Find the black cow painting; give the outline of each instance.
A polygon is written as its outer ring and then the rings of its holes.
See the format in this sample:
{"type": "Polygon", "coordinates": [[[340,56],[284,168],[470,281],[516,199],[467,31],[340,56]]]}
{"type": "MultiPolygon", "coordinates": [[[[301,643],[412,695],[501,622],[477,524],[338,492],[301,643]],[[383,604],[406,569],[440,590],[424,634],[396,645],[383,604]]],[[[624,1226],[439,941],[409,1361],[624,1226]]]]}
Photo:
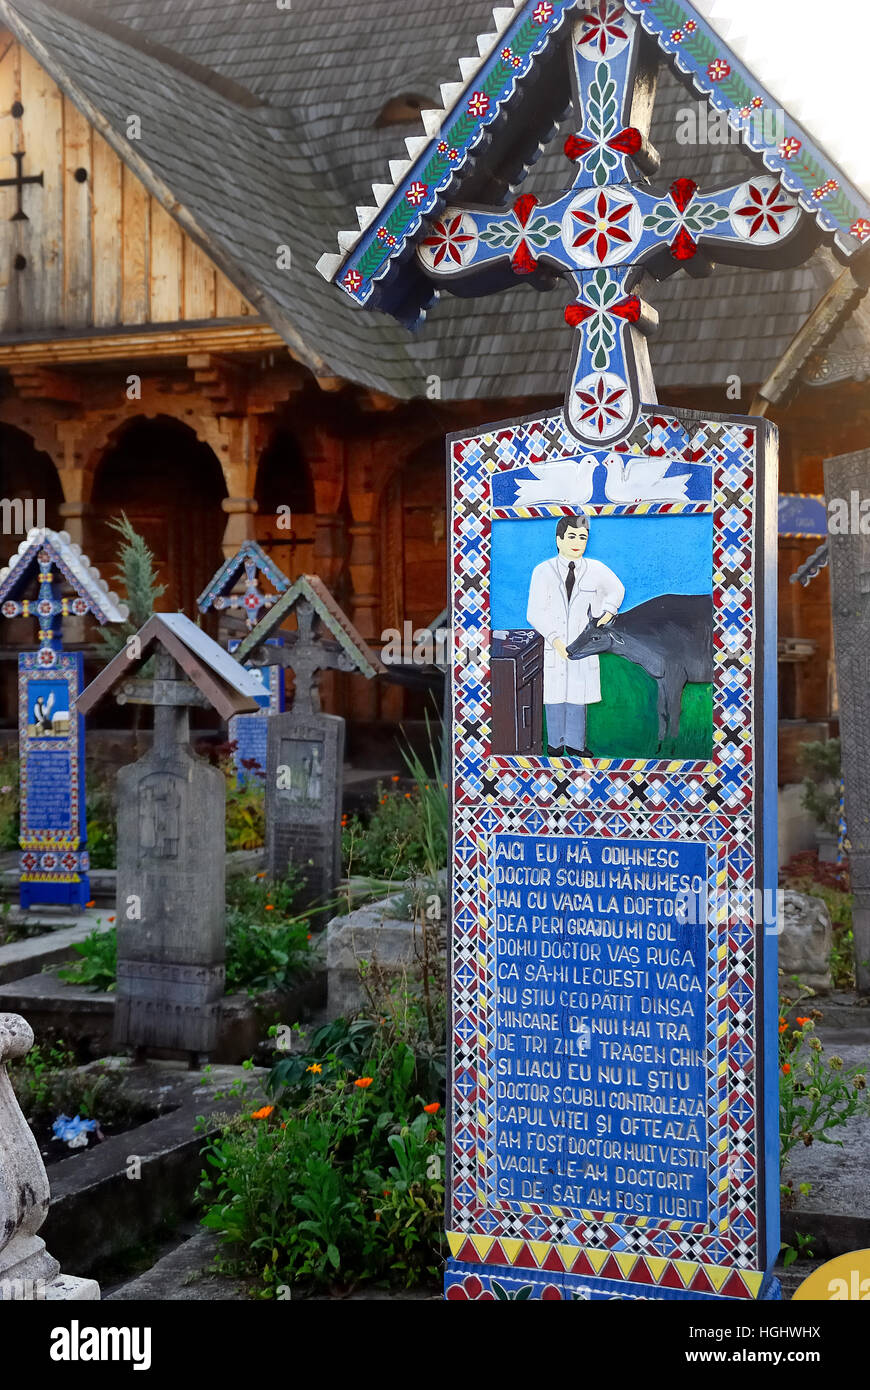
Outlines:
{"type": "Polygon", "coordinates": [[[617,613],[605,627],[592,620],[566,650],[571,661],[579,661],[611,652],[640,667],[657,683],[658,738],[660,743],[667,737],[678,738],[683,692],[688,682],[705,683],[713,680],[712,624],[712,597],[708,595],[665,594],[648,600],[625,612],[617,613]]]}

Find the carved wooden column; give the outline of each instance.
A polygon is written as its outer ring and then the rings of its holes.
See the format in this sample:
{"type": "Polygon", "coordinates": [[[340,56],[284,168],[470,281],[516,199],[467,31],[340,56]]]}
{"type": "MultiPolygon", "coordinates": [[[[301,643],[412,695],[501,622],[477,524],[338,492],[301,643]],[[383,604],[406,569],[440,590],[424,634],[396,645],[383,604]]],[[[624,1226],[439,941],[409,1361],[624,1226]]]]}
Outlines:
{"type": "Polygon", "coordinates": [[[20,1108],[7,1073],[7,1063],[23,1058],[33,1045],[34,1035],[26,1021],[19,1014],[0,1014],[0,1301],[71,1300],[99,1300],[99,1287],[95,1281],[60,1275],[58,1262],[50,1255],[38,1233],[48,1213],[50,1189],[39,1148],[20,1108]]]}
{"type": "Polygon", "coordinates": [[[345,563],[346,547],[344,518],[340,512],[345,480],[344,442],[319,427],[312,434],[308,448],[308,459],[315,495],[315,525],[314,570],[334,593],[345,563]]]}
{"type": "Polygon", "coordinates": [[[225,558],[230,558],[238,551],[244,540],[256,540],[256,524],[255,519],[259,504],[252,498],[229,497],[222,500],[221,506],[228,518],[222,542],[222,548],[225,558]]]}
{"type": "MultiPolygon", "coordinates": [[[[382,481],[388,469],[388,455],[396,446],[386,441],[357,443],[348,470],[348,500],[351,513],[349,570],[351,582],[350,608],[353,623],[366,640],[379,647],[381,630],[380,615],[380,533],[378,513],[378,501],[382,481]]],[[[379,691],[374,683],[363,686],[357,681],[353,701],[352,714],[357,718],[372,720],[379,716],[379,691]]]]}

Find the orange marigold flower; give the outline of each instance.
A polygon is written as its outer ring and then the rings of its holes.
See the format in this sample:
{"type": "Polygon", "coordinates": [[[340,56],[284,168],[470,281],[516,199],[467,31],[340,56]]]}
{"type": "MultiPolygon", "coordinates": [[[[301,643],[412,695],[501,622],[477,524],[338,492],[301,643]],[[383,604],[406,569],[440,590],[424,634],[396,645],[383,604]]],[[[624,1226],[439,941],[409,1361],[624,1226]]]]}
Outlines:
{"type": "Polygon", "coordinates": [[[96,900],[91,900],[85,904],[85,908],[92,908],[96,906],[96,900]]]}
{"type": "Polygon", "coordinates": [[[432,1102],[427,1104],[423,1107],[424,1113],[431,1114],[436,1114],[440,1108],[440,1102],[432,1102]]]}
{"type": "Polygon", "coordinates": [[[315,1062],[306,1068],[306,1071],[313,1074],[318,1075],[322,1073],[322,1065],[315,1062]]]}
{"type": "Polygon", "coordinates": [[[114,915],[107,917],[107,921],[111,923],[115,921],[115,915],[114,915]]]}
{"type": "Polygon", "coordinates": [[[409,793],[405,793],[404,796],[405,799],[411,799],[411,794],[409,793]]]}
{"type": "Polygon", "coordinates": [[[375,1218],[374,1218],[376,1222],[380,1222],[381,1220],[381,1215],[380,1211],[375,1213],[375,1218]]]}
{"type": "Polygon", "coordinates": [[[373,1082],[373,1077],[360,1077],[353,1082],[355,1086],[361,1089],[367,1089],[373,1082]]]}
{"type": "Polygon", "coordinates": [[[256,878],[261,879],[265,878],[266,875],[264,870],[256,874],[256,878]]]}
{"type": "Polygon", "coordinates": [[[258,1120],[268,1118],[273,1112],[275,1107],[271,1105],[267,1105],[255,1112],[253,1112],[251,1118],[258,1120]]]}
{"type": "Polygon", "coordinates": [[[786,1075],[790,1074],[791,1070],[791,1067],[789,1063],[785,1063],[781,1069],[783,1074],[786,1075]]]}
{"type": "Polygon", "coordinates": [[[781,1034],[786,1031],[788,1026],[786,1022],[780,1022],[779,1026],[778,1031],[781,1034]]]}
{"type": "Polygon", "coordinates": [[[398,783],[400,779],[399,775],[393,775],[390,780],[394,783],[398,783]]]}
{"type": "Polygon", "coordinates": [[[264,909],[268,911],[275,910],[274,905],[270,904],[266,904],[264,909]]]}
{"type": "Polygon", "coordinates": [[[802,1027],[812,1020],[808,1016],[800,1017],[800,1016],[796,1018],[796,1023],[801,1027],[802,1027]]]}

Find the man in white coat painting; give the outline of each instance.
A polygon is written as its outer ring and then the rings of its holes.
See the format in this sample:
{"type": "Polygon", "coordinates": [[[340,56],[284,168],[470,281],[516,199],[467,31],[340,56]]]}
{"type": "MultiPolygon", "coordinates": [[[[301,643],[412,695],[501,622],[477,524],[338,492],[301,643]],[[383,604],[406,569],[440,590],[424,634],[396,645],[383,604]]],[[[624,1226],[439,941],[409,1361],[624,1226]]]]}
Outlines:
{"type": "Polygon", "coordinates": [[[527,614],[528,623],[544,638],[544,703],[546,712],[548,753],[591,757],[586,745],[586,706],[601,701],[598,657],[571,662],[566,647],[594,620],[602,627],[611,621],[623,601],[625,590],[617,576],[602,562],[585,556],[589,538],[589,520],[586,516],[560,517],[556,529],[557,556],[536,565],[531,577],[527,614]]]}

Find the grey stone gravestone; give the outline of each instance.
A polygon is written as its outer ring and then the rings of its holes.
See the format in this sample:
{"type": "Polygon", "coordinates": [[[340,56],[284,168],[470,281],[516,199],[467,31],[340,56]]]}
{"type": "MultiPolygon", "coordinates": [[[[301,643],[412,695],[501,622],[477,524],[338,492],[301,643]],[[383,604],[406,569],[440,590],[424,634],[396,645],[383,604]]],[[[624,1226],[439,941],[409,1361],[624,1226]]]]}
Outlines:
{"type": "Polygon", "coordinates": [[[151,749],[138,762],[121,770],[118,779],[118,873],[117,877],[118,975],[114,1032],[115,1044],[208,1055],[216,1044],[224,985],[225,841],[225,786],[222,774],[195,756],[189,745],[189,706],[212,705],[225,718],[254,708],[259,682],[182,614],[152,616],[134,640],[136,647],[119,654],[83,694],[78,704],[87,711],[112,688],[119,703],[140,703],[154,706],[154,737],[151,749]],[[131,677],[156,648],[154,679],[140,681],[131,677]]]}
{"type": "Polygon", "coordinates": [[[864,499],[870,499],[870,451],[861,451],[825,461],[825,491],[829,520],[828,552],[830,571],[846,820],[851,846],[849,858],[853,898],[853,922],[857,988],[861,994],[870,994],[870,535],[864,531],[864,499]]]}
{"type": "Polygon", "coordinates": [[[341,875],[341,841],[340,830],[344,744],[344,719],[321,713],[317,674],[323,670],[359,671],[370,678],[385,669],[317,576],[302,575],[274,605],[236,651],[237,661],[255,665],[279,665],[294,670],[295,692],[292,710],[269,718],[266,793],[266,861],[269,877],[282,877],[292,864],[303,877],[300,905],[329,899],[341,875]],[[282,633],[284,646],[268,645],[270,639],[293,610],[297,618],[297,632],[282,633]]]}

